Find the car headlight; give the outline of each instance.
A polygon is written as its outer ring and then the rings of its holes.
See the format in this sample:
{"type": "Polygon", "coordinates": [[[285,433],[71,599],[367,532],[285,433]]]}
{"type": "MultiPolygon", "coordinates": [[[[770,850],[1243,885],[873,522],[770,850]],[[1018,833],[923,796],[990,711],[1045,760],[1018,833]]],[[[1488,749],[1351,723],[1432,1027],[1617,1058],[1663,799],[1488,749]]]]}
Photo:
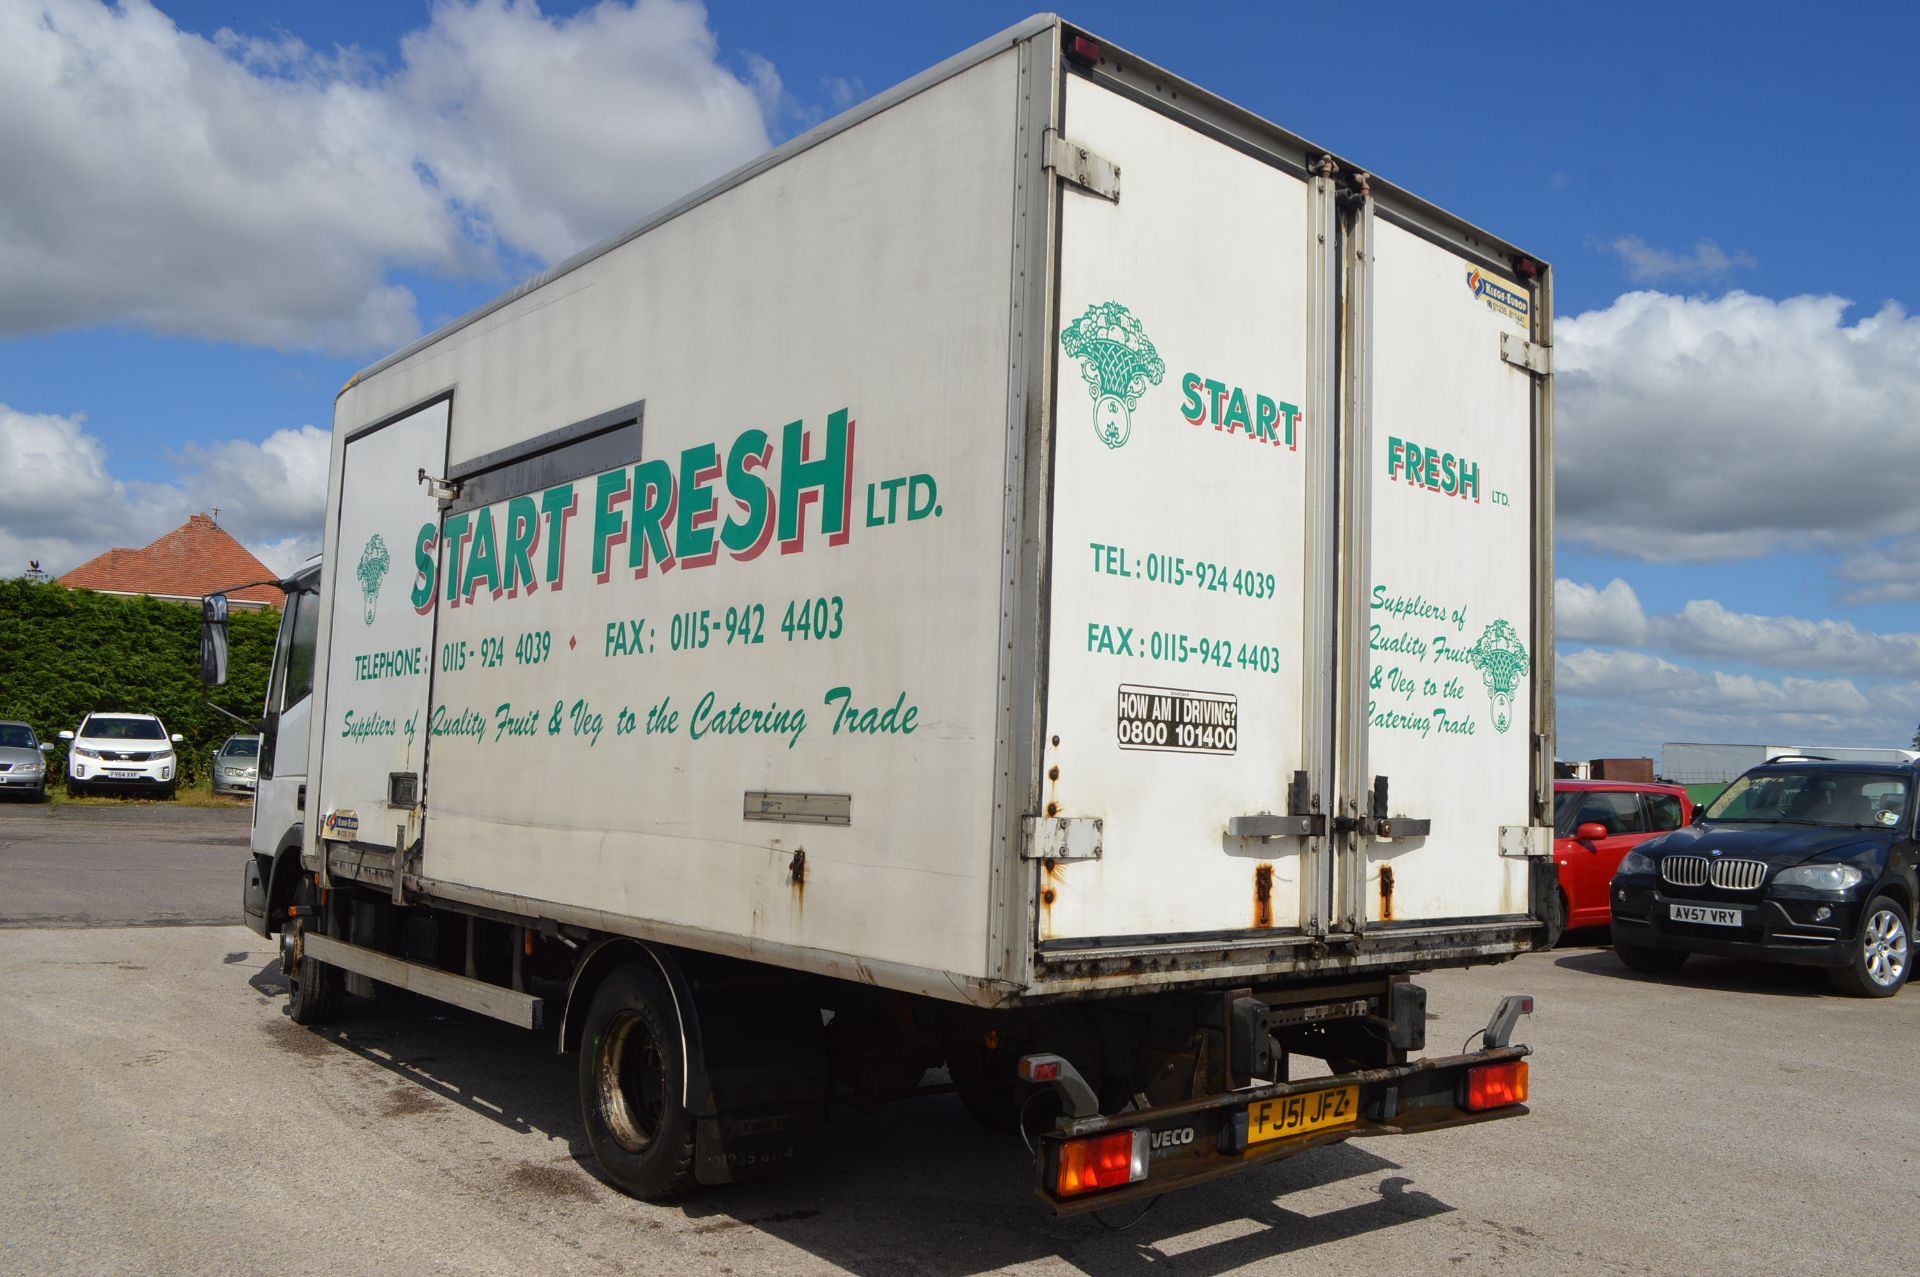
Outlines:
{"type": "Polygon", "coordinates": [[[1774,876],[1775,885],[1809,888],[1830,891],[1846,890],[1859,884],[1865,877],[1865,872],[1856,866],[1836,864],[1807,864],[1784,869],[1774,876]]]}
{"type": "Polygon", "coordinates": [[[70,752],[76,756],[89,759],[98,758],[100,754],[96,751],[75,745],[70,752]]]}
{"type": "Polygon", "coordinates": [[[39,762],[28,762],[17,765],[13,770],[24,775],[40,775],[44,769],[44,764],[39,762]]]}
{"type": "Polygon", "coordinates": [[[1653,875],[1656,870],[1656,864],[1652,857],[1637,849],[1628,853],[1620,862],[1617,872],[1621,875],[1653,875]]]}

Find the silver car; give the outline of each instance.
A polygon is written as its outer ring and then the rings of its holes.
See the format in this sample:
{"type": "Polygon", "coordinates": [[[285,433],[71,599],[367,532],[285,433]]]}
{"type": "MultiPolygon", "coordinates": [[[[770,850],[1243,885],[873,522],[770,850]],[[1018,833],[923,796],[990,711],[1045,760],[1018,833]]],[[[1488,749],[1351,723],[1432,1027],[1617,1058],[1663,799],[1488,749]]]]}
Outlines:
{"type": "Polygon", "coordinates": [[[212,792],[216,794],[253,794],[257,785],[257,767],[261,737],[254,735],[235,735],[228,738],[214,755],[212,773],[212,792]]]}
{"type": "Polygon", "coordinates": [[[45,753],[52,747],[39,741],[31,726],[22,722],[0,721],[0,793],[25,793],[35,800],[44,800],[47,795],[45,753]]]}

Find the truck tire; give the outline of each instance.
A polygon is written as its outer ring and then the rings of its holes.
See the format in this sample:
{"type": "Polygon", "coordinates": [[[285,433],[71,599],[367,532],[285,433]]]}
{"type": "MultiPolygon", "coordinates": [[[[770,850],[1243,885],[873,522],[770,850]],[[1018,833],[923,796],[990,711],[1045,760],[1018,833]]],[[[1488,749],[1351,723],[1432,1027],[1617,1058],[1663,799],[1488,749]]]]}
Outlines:
{"type": "Polygon", "coordinates": [[[684,1102],[685,1066],[682,1029],[671,993],[657,973],[639,965],[625,965],[610,973],[595,993],[583,1026],[578,1076],[583,1121],[597,1161],[609,1181],[623,1192],[644,1200],[655,1200],[682,1192],[693,1184],[694,1126],[684,1102]]]}
{"type": "Polygon", "coordinates": [[[289,973],[289,1016],[295,1023],[308,1026],[324,1025],[333,1019],[337,1009],[342,987],[342,974],[338,969],[303,956],[289,973]]]}
{"type": "Polygon", "coordinates": [[[1830,978],[1837,991],[1858,997],[1891,997],[1907,982],[1912,960],[1910,921],[1905,910],[1888,896],[1875,896],[1863,912],[1860,933],[1853,944],[1847,966],[1830,970],[1830,978]]]}
{"type": "Polygon", "coordinates": [[[1689,955],[1683,951],[1641,947],[1621,943],[1616,939],[1614,946],[1617,955],[1628,968],[1637,972],[1663,974],[1675,972],[1684,964],[1689,955]]]}
{"type": "Polygon", "coordinates": [[[1564,937],[1567,927],[1567,919],[1570,915],[1569,903],[1564,890],[1556,889],[1543,922],[1544,926],[1534,945],[1535,951],[1546,951],[1557,947],[1564,937]]]}

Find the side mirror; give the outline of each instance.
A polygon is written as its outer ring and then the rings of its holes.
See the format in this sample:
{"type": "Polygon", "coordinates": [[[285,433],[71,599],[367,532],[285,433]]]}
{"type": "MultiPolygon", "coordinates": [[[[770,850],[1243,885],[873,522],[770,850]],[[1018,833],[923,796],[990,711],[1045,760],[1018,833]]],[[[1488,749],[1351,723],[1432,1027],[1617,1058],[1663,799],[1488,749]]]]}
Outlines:
{"type": "Polygon", "coordinates": [[[170,735],[169,739],[172,743],[177,744],[182,743],[184,738],[181,734],[176,733],[170,735]]]}
{"type": "Polygon", "coordinates": [[[209,687],[224,686],[228,679],[228,599],[220,593],[202,598],[203,626],[201,640],[201,659],[203,684],[209,687]]]}
{"type": "Polygon", "coordinates": [[[63,730],[58,733],[58,738],[65,741],[71,741],[75,739],[75,735],[73,731],[67,730],[63,730]]]}
{"type": "Polygon", "coordinates": [[[1706,818],[1706,807],[1703,805],[1698,805],[1693,808],[1692,816],[1689,824],[1695,824],[1703,823],[1706,818]]]}
{"type": "Polygon", "coordinates": [[[1576,839],[1585,842],[1591,842],[1604,839],[1609,836],[1606,826],[1598,822],[1586,822],[1579,825],[1576,830],[1576,839]]]}
{"type": "Polygon", "coordinates": [[[40,742],[37,747],[40,752],[45,753],[51,752],[53,748],[52,744],[47,742],[40,742]]]}

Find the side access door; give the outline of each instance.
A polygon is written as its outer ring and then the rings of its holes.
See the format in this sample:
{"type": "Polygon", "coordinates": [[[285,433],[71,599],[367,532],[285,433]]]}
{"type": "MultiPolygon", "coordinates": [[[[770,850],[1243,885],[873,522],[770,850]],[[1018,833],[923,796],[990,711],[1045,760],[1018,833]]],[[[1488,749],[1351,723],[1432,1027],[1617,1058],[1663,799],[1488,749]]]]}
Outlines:
{"type": "Polygon", "coordinates": [[[313,769],[309,807],[323,854],[340,845],[406,853],[419,842],[428,741],[428,710],[433,669],[441,506],[427,479],[446,475],[450,395],[348,435],[342,452],[339,515],[321,583],[329,604],[323,729],[313,769]]]}
{"type": "Polygon", "coordinates": [[[1329,782],[1330,468],[1330,191],[1299,167],[1231,144],[1092,78],[1067,74],[1059,136],[1119,167],[1125,178],[1103,190],[1097,174],[1058,181],[1058,298],[1053,350],[1052,520],[1040,813],[1031,822],[1037,943],[1044,955],[1210,943],[1302,944],[1326,927],[1330,894],[1326,837],[1309,834],[1329,782]]]}

